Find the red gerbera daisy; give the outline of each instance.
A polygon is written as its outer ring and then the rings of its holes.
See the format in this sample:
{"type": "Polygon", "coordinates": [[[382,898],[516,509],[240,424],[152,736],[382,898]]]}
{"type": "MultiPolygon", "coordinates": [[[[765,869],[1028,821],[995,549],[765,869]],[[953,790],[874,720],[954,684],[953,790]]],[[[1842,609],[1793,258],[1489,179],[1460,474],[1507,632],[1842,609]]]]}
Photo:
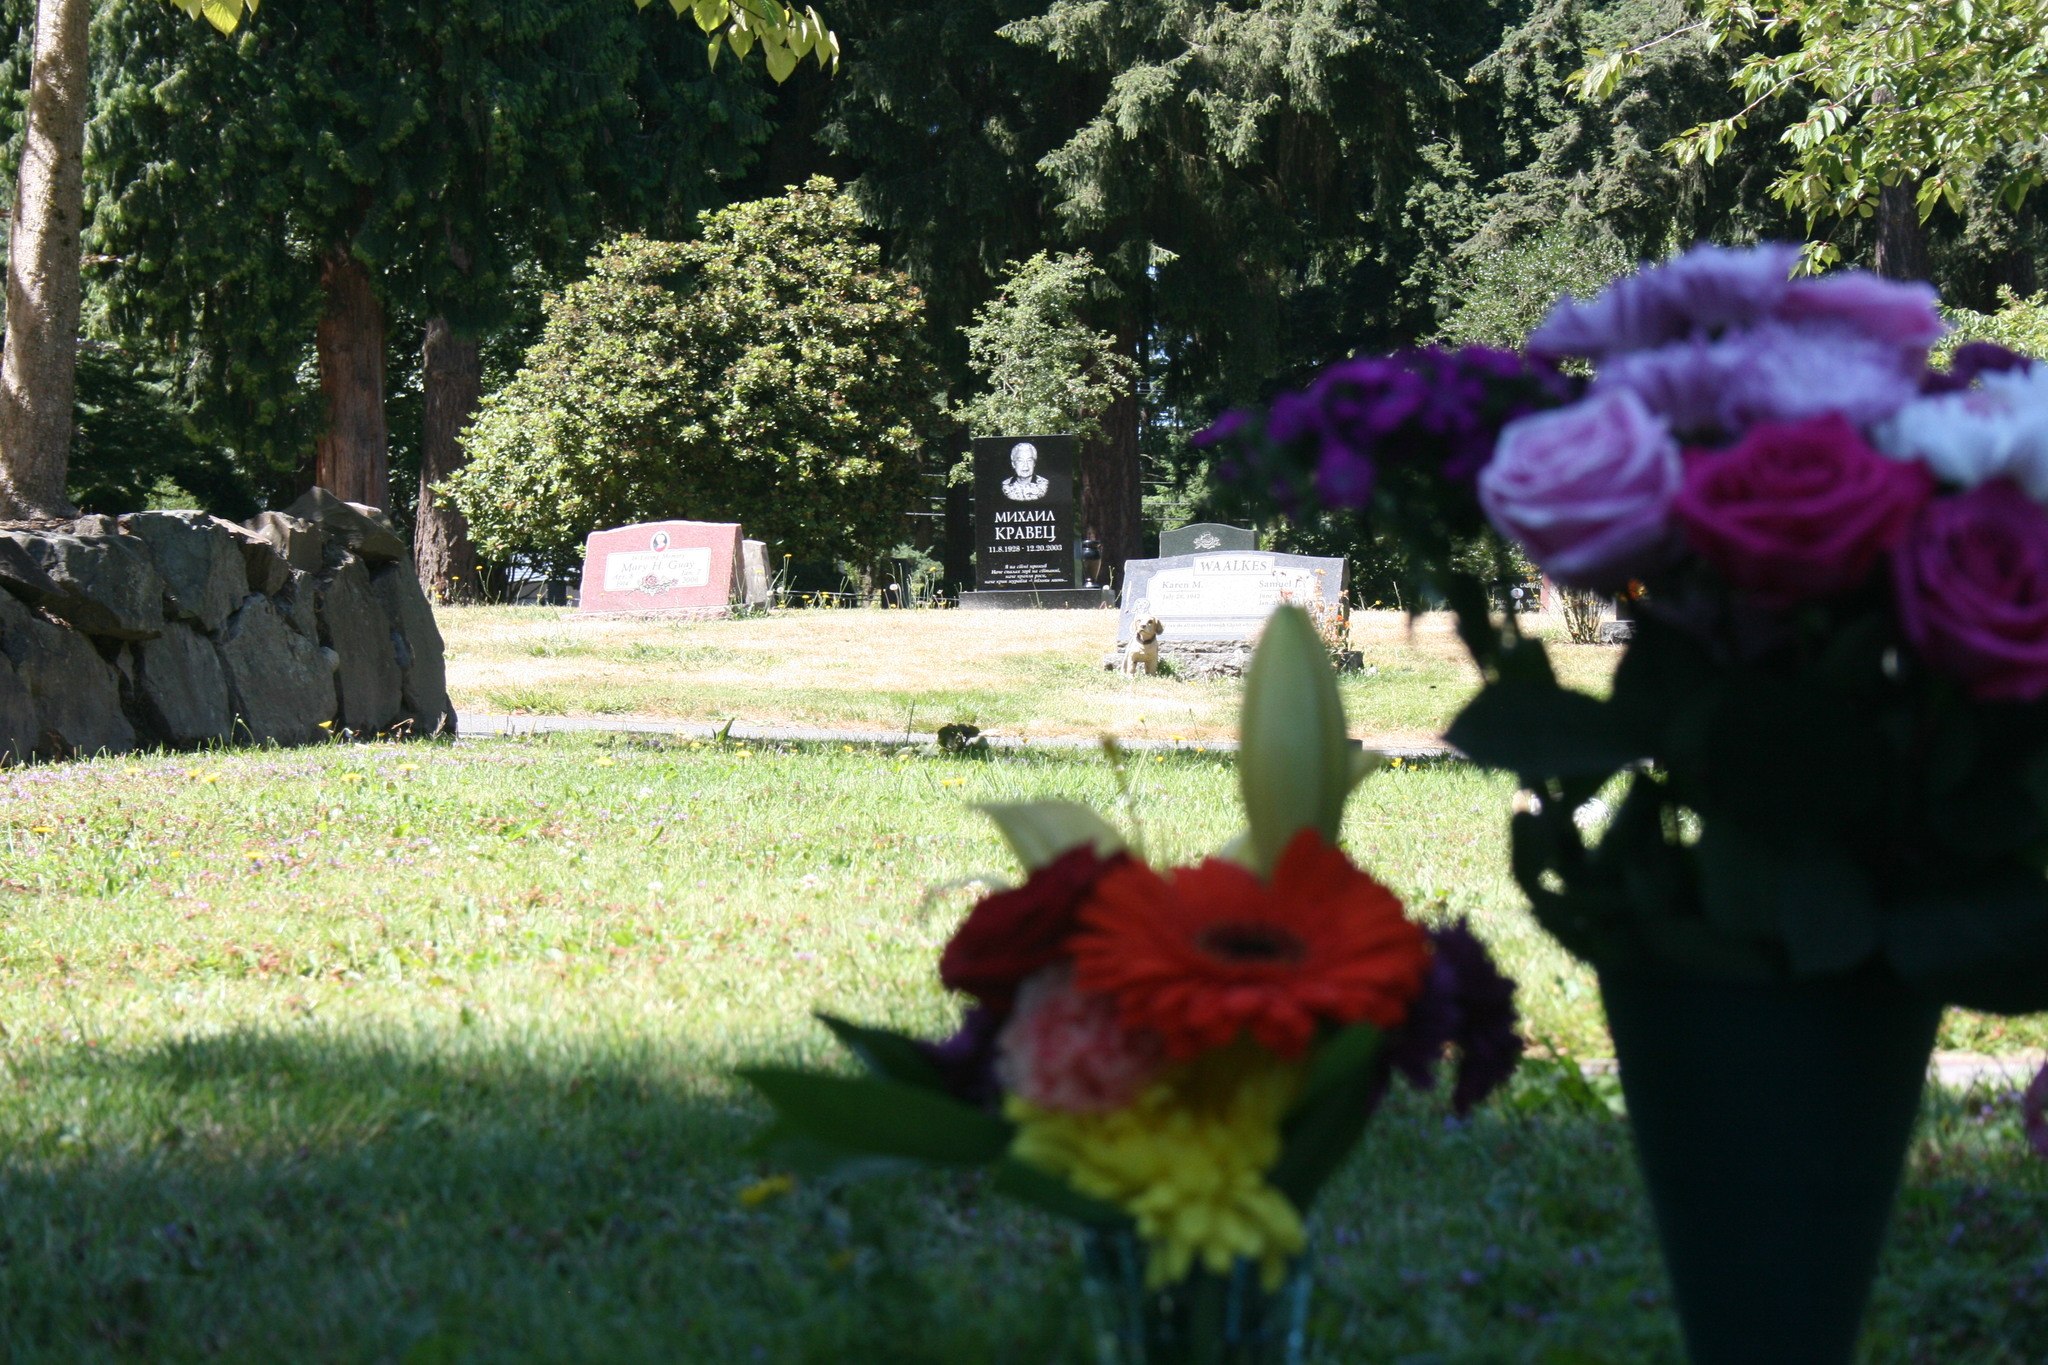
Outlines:
{"type": "Polygon", "coordinates": [[[1221,1046],[1245,1032],[1281,1057],[1297,1057],[1309,1045],[1319,1024],[1367,1021],[1386,1029],[1400,1024],[1425,980],[1430,954],[1424,930],[1404,918],[1399,900],[1312,830],[1303,830],[1286,847],[1269,882],[1236,864],[1216,858],[1162,875],[1133,860],[1106,872],[1079,915],[1079,930],[1069,944],[1079,990],[1114,996],[1125,1028],[1156,1032],[1176,1061],[1221,1046]]]}

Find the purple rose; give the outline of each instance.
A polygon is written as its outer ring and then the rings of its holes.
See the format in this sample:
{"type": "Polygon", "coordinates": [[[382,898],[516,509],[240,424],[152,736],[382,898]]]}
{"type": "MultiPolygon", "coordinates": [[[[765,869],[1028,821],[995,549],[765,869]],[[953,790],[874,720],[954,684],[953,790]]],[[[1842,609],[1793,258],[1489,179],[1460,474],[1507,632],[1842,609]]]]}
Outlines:
{"type": "Polygon", "coordinates": [[[1881,422],[1916,397],[1923,363],[1920,355],[1887,343],[1847,335],[1809,332],[1783,324],[1769,324],[1711,340],[1688,341],[1614,356],[1602,364],[1594,392],[1630,390],[1681,434],[1704,439],[1735,435],[1763,422],[1791,422],[1829,412],[1840,412],[1861,427],[1881,422]]]}
{"type": "Polygon", "coordinates": [[[1902,632],[1929,666],[1960,680],[1971,696],[1981,700],[2035,701],[2048,693],[2048,512],[2012,483],[1999,478],[1958,495],[1933,499],[1920,513],[1894,557],[1898,612],[1902,632]]]}
{"type": "Polygon", "coordinates": [[[1477,476],[1478,500],[1497,529],[1522,545],[1535,563],[1559,583],[1598,589],[1618,586],[1651,563],[1669,540],[1671,506],[1684,474],[1678,447],[1666,423],[1651,413],[1634,394],[1623,390],[1594,396],[1564,408],[1521,418],[1503,429],[1493,459],[1477,476]]]}
{"type": "Polygon", "coordinates": [[[1846,593],[1866,581],[1881,555],[1898,544],[1933,487],[1923,467],[1882,457],[1839,413],[1795,423],[1759,425],[1732,449],[1690,453],[1676,512],[1690,543],[1727,581],[1769,609],[1846,593]]]}

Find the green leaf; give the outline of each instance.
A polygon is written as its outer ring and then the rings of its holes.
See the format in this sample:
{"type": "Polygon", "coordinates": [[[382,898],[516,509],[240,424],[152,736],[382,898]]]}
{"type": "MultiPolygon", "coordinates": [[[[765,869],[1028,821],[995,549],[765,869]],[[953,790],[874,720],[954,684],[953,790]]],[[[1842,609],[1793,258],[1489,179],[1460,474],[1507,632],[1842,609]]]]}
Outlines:
{"type": "Polygon", "coordinates": [[[1081,1193],[1059,1178],[1007,1155],[992,1167],[992,1186],[999,1193],[1058,1217],[1090,1226],[1111,1227],[1129,1222],[1129,1216],[1118,1206],[1081,1193]]]}
{"type": "Polygon", "coordinates": [[[1343,1071],[1313,1098],[1297,1106],[1284,1125],[1282,1152],[1267,1179],[1305,1216],[1317,1193],[1355,1147],[1371,1115],[1370,1103],[1376,1078],[1371,1066],[1356,1066],[1343,1071]]]}
{"type": "Polygon", "coordinates": [[[790,50],[785,44],[764,38],[762,44],[765,67],[770,75],[778,84],[784,81],[792,74],[800,59],[798,55],[790,50]]]}
{"type": "Polygon", "coordinates": [[[813,1014],[876,1076],[925,1089],[944,1092],[944,1078],[912,1038],[885,1029],[862,1025],[819,1011],[813,1014]]]}
{"type": "Polygon", "coordinates": [[[1336,681],[1327,653],[1306,613],[1289,605],[1270,615],[1248,669],[1242,709],[1238,771],[1256,872],[1269,874],[1287,843],[1302,829],[1315,829],[1332,844],[1337,841],[1345,802],[1354,783],[1354,766],[1336,681]]]}
{"type": "Polygon", "coordinates": [[[742,1068],[737,1074],[762,1094],[790,1129],[823,1143],[857,1153],[902,1157],[940,1165],[983,1165],[1006,1153],[1011,1137],[1010,1125],[987,1113],[932,1092],[890,1080],[867,1077],[850,1078],[777,1067],[742,1068]]]}
{"type": "Polygon", "coordinates": [[[1385,1037],[1377,1027],[1367,1023],[1356,1023],[1340,1029],[1322,1042],[1316,1050],[1295,1107],[1297,1111],[1318,1099],[1332,1088],[1352,1080],[1358,1071],[1371,1068],[1380,1054],[1385,1037]]]}
{"type": "Polygon", "coordinates": [[[1645,756],[1612,709],[1593,697],[1556,686],[1515,681],[1488,685],[1467,705],[1446,733],[1446,740],[1480,765],[1513,771],[1531,786],[1553,777],[1609,775],[1645,756]]]}
{"type": "Polygon", "coordinates": [[[2048,880],[2038,868],[2016,868],[1977,879],[1946,881],[1940,888],[1908,897],[1883,918],[1881,931],[1886,958],[1905,980],[1953,1004],[2002,1013],[2027,1013],[2048,1009],[2048,880]]]}
{"type": "Polygon", "coordinates": [[[986,804],[978,807],[995,825],[1027,871],[1044,866],[1075,847],[1090,843],[1105,857],[1126,847],[1121,835],[1093,809],[1081,803],[1059,800],[1042,801],[986,804]]]}
{"type": "Polygon", "coordinates": [[[835,1144],[824,1143],[777,1119],[743,1146],[746,1152],[766,1160],[787,1173],[820,1184],[849,1184],[868,1179],[893,1177],[923,1171],[927,1164],[910,1158],[853,1152],[835,1144]]]}

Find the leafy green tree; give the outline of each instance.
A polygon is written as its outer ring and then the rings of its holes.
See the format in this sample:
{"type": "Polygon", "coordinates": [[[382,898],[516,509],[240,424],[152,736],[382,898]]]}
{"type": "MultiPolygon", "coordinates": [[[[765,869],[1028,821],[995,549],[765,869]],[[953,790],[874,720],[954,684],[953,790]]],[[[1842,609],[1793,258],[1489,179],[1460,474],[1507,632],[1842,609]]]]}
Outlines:
{"type": "MultiPolygon", "coordinates": [[[[1704,0],[1697,20],[1599,54],[1577,76],[1583,92],[1602,97],[1659,47],[1700,34],[1726,47],[1754,49],[1730,77],[1743,107],[1702,121],[1667,144],[1681,162],[1715,163],[1727,154],[1752,118],[1765,117],[1795,156],[1773,186],[1782,203],[1810,218],[1879,217],[1879,268],[1904,276],[1925,265],[1925,250],[1908,232],[1914,213],[1922,222],[1943,202],[1960,213],[1971,185],[1987,172],[1996,172],[2005,205],[2014,209],[2043,178],[2042,143],[2048,132],[2048,52],[2039,0],[1978,0],[1930,4],[1913,0],[1704,0]],[[1789,97],[1805,105],[1789,117],[1774,110],[1789,97]]],[[[1817,265],[1842,259],[1837,244],[1822,240],[1808,254],[1817,265]]]]}
{"type": "Polygon", "coordinates": [[[1562,296],[1590,297],[1615,277],[1631,269],[1635,261],[1617,239],[1577,223],[1565,223],[1509,243],[1475,242],[1458,255],[1459,269],[1445,285],[1441,297],[1440,337],[1451,343],[1517,347],[1562,296]]]}
{"type": "Polygon", "coordinates": [[[712,70],[686,26],[615,3],[563,5],[551,0],[376,0],[353,11],[329,6],[272,7],[224,44],[167,21],[157,0],[110,0],[100,27],[102,90],[93,136],[96,246],[119,262],[107,285],[111,326],[180,359],[187,394],[208,419],[264,450],[285,485],[319,483],[350,499],[389,506],[390,349],[401,334],[418,360],[422,495],[415,509],[416,570],[433,589],[460,593],[474,581],[474,563],[460,518],[430,492],[462,459],[458,438],[482,392],[482,340],[510,321],[523,267],[565,273],[609,230],[667,224],[717,200],[719,181],[737,174],[766,130],[759,84],[735,61],[712,70]]]}
{"type": "Polygon", "coordinates": [[[903,537],[922,444],[936,423],[935,376],[924,351],[920,295],[904,276],[884,269],[851,200],[822,176],[782,195],[705,214],[699,240],[677,243],[627,236],[600,250],[587,275],[548,300],[544,332],[515,379],[487,398],[466,439],[471,462],[442,486],[464,514],[482,552],[501,561],[519,557],[553,573],[579,563],[583,538],[601,526],[668,517],[737,521],[797,557],[877,565],[903,537]]]}
{"type": "Polygon", "coordinates": [[[1135,366],[1118,348],[1115,337],[1089,329],[1083,317],[1088,299],[1109,286],[1086,252],[1056,255],[1041,252],[1011,267],[996,292],[966,330],[970,366],[986,387],[960,406],[960,415],[976,434],[1067,432],[1086,440],[1100,439],[1106,416],[1131,393],[1135,366]]]}

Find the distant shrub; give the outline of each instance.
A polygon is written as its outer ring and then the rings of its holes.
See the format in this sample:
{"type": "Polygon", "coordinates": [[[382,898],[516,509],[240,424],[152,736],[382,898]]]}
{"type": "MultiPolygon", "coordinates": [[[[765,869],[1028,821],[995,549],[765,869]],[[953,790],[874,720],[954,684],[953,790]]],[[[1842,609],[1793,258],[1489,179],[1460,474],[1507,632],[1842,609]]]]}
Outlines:
{"type": "Polygon", "coordinates": [[[935,379],[922,345],[920,296],[905,276],[884,270],[850,200],[824,178],[784,194],[705,215],[701,240],[680,243],[625,236],[598,251],[589,275],[546,301],[544,333],[513,380],[488,398],[464,439],[472,462],[446,485],[484,556],[504,562],[522,556],[551,573],[579,564],[583,539],[594,528],[664,518],[733,521],[797,559],[877,565],[905,538],[923,440],[936,424],[935,379]]]}
{"type": "Polygon", "coordinates": [[[2048,293],[2037,293],[2023,300],[2008,286],[2000,286],[1998,311],[1986,314],[1963,309],[1948,310],[1947,316],[1953,330],[1936,348],[1936,360],[1944,364],[1955,347],[1965,342],[1980,341],[1993,342],[2034,358],[2048,359],[2048,293]]]}

